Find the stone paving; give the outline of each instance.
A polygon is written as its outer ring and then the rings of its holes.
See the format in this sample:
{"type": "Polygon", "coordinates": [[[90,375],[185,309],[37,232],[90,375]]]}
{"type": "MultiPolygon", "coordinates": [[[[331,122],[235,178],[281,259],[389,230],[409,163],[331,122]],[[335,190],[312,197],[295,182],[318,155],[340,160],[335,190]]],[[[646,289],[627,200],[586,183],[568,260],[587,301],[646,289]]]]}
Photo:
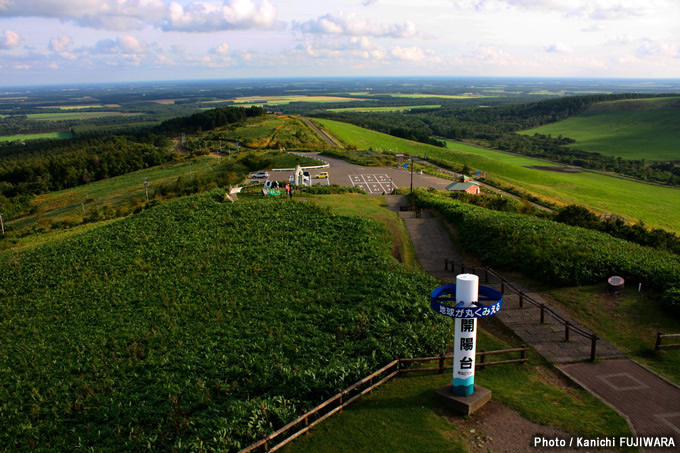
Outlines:
{"type": "MultiPolygon", "coordinates": [[[[554,319],[546,311],[543,324],[540,323],[540,309],[525,301],[522,308],[519,307],[519,295],[505,293],[503,308],[497,317],[548,360],[556,364],[566,375],[617,410],[629,419],[638,436],[674,436],[676,446],[680,445],[680,389],[638,364],[626,358],[624,354],[604,339],[597,339],[597,359],[612,358],[594,363],[586,362],[590,357],[591,340],[571,331],[569,341],[565,341],[565,326],[554,319]]],[[[418,259],[424,270],[444,282],[455,281],[455,272],[444,270],[444,259],[461,263],[462,258],[453,245],[447,229],[441,221],[424,212],[421,219],[415,219],[415,212],[399,212],[399,206],[409,204],[405,196],[387,196],[388,207],[397,212],[404,221],[411,237],[418,259]]],[[[550,306],[540,296],[515,282],[510,282],[537,302],[550,306]]],[[[586,328],[571,319],[554,306],[549,308],[571,324],[589,332],[586,328]]],[[[500,283],[492,276],[489,283],[484,283],[485,278],[483,270],[477,270],[482,284],[500,289],[500,283]]]]}

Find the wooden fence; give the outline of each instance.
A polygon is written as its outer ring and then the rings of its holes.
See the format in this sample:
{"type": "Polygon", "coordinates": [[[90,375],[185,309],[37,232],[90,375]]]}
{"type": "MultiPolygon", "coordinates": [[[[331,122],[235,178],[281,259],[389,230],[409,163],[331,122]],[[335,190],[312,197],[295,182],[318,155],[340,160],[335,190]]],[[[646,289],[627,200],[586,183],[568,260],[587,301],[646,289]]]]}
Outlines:
{"type": "MultiPolygon", "coordinates": [[[[272,452],[276,451],[301,435],[307,433],[310,429],[384,383],[401,373],[432,371],[442,372],[454,368],[450,366],[445,366],[445,361],[453,358],[452,354],[433,357],[397,359],[350,386],[271,434],[241,450],[240,453],[256,451],[272,452]],[[403,368],[403,365],[418,362],[426,362],[428,361],[438,361],[438,367],[420,368],[403,368]]],[[[502,364],[523,363],[528,361],[527,352],[529,348],[524,347],[512,349],[477,352],[476,368],[502,364]],[[485,360],[486,356],[505,353],[520,353],[520,358],[489,362],[485,360]]]]}
{"type": "Polygon", "coordinates": [[[661,344],[663,339],[666,338],[680,338],[680,334],[663,334],[659,332],[658,331],[655,346],[655,350],[658,350],[664,348],[680,348],[680,343],[666,344],[665,345],[661,344]]]}
{"type": "Polygon", "coordinates": [[[587,331],[570,323],[570,321],[564,318],[550,307],[541,302],[536,301],[528,295],[521,291],[495,271],[488,267],[478,267],[466,265],[465,263],[458,263],[445,259],[445,270],[450,270],[456,274],[456,267],[460,268],[460,273],[472,273],[481,277],[483,275],[485,283],[490,283],[491,278],[497,279],[493,283],[500,284],[500,293],[505,294],[508,290],[519,296],[519,308],[523,308],[526,302],[540,309],[540,324],[545,323],[545,315],[547,314],[564,326],[564,337],[565,341],[569,341],[572,332],[589,339],[591,343],[590,360],[594,361],[596,358],[597,342],[599,338],[596,334],[587,331]]]}

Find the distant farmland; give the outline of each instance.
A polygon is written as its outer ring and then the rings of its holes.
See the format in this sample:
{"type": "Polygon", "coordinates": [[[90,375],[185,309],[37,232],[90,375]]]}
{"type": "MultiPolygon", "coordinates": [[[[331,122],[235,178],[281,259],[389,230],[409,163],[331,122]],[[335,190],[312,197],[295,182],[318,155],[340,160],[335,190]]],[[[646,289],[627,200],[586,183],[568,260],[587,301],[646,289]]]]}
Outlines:
{"type": "Polygon", "coordinates": [[[672,97],[604,102],[595,104],[584,113],[559,122],[520,132],[526,135],[539,134],[570,137],[577,141],[571,147],[591,152],[631,159],[644,159],[648,161],[661,160],[680,160],[680,97],[672,97]]]}
{"type": "Polygon", "coordinates": [[[393,112],[410,110],[415,109],[431,109],[440,108],[442,105],[417,105],[413,106],[402,106],[380,107],[364,107],[342,108],[328,109],[328,111],[339,112],[393,112]]]}
{"type": "Polygon", "coordinates": [[[28,134],[8,136],[0,136],[0,141],[10,142],[22,140],[23,141],[37,139],[68,139],[73,137],[73,134],[70,132],[51,132],[47,133],[28,134]]]}
{"type": "Polygon", "coordinates": [[[139,113],[107,112],[103,112],[70,112],[48,113],[43,113],[27,114],[26,117],[30,120],[52,121],[99,118],[102,117],[127,116],[142,115],[139,113]]]}
{"type": "Polygon", "coordinates": [[[342,102],[361,101],[366,99],[351,98],[336,96],[317,96],[295,95],[291,95],[289,96],[245,96],[232,99],[237,105],[246,104],[263,105],[261,104],[276,105],[287,104],[293,102],[318,102],[323,103],[342,102]]]}

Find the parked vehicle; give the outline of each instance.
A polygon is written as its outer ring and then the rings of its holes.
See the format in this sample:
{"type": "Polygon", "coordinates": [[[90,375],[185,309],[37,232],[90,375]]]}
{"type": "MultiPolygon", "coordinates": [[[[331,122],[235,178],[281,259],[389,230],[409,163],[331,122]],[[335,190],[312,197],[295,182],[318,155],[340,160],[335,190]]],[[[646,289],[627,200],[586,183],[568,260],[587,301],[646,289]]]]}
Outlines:
{"type": "Polygon", "coordinates": [[[329,177],[329,173],[327,172],[321,172],[314,177],[317,179],[328,179],[329,177]]]}
{"type": "Polygon", "coordinates": [[[269,177],[269,172],[267,171],[262,171],[255,173],[250,177],[254,179],[267,178],[269,177]]]}

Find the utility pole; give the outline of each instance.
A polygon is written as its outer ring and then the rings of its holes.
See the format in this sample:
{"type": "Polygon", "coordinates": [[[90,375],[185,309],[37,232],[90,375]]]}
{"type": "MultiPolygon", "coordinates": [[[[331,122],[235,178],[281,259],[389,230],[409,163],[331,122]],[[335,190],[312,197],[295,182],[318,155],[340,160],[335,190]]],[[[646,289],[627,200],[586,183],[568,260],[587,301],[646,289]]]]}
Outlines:
{"type": "Polygon", "coordinates": [[[3,220],[2,213],[0,213],[0,228],[1,226],[3,237],[5,234],[4,225],[3,220]]]}
{"type": "Polygon", "coordinates": [[[413,155],[411,155],[411,173],[410,190],[411,195],[413,191],[413,155]]]}
{"type": "Polygon", "coordinates": [[[148,184],[147,177],[145,177],[144,180],[145,191],[146,199],[147,203],[149,201],[148,190],[148,184]]]}

